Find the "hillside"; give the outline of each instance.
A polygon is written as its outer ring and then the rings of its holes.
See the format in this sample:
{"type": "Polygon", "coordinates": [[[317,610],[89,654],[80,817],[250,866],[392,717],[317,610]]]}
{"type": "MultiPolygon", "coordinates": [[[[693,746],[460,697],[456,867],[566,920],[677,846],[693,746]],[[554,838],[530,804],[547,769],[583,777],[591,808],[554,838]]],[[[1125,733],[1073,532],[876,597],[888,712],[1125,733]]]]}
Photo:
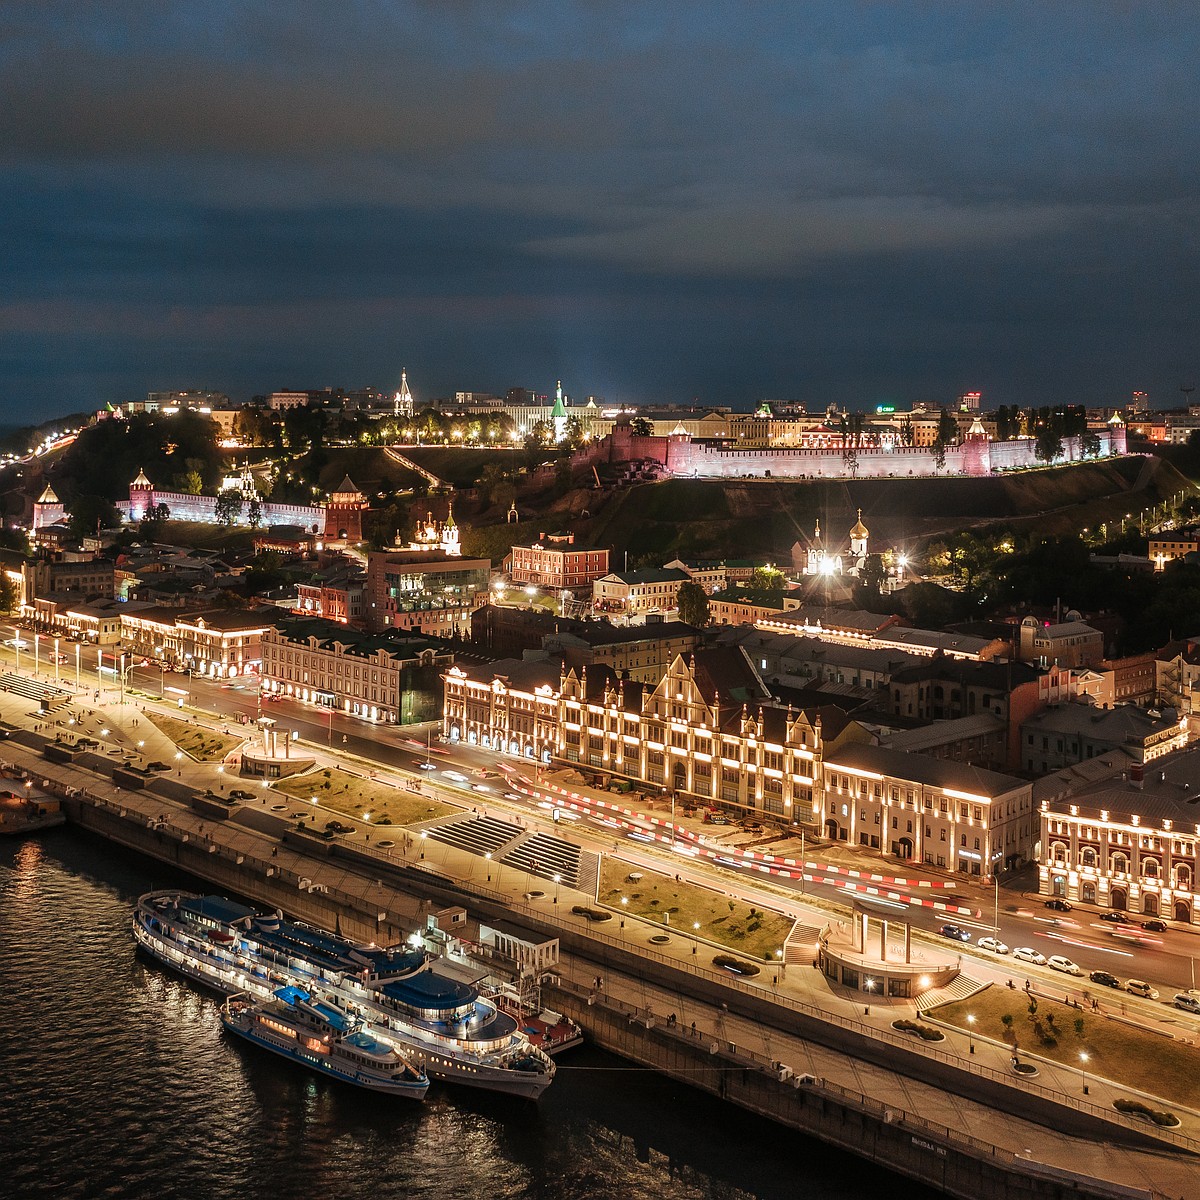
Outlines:
{"type": "Polygon", "coordinates": [[[612,494],[593,519],[575,525],[590,541],[628,549],[631,556],[646,554],[721,557],[737,551],[744,555],[786,559],[793,543],[811,538],[817,519],[830,540],[843,541],[859,507],[875,543],[911,546],[934,537],[993,523],[1020,530],[1034,524],[1047,534],[1066,533],[1106,521],[1113,522],[1180,491],[1195,491],[1194,486],[1170,465],[1153,458],[1129,458],[977,479],[962,477],[914,480],[852,480],[823,482],[671,480],[637,486],[612,494]]]}

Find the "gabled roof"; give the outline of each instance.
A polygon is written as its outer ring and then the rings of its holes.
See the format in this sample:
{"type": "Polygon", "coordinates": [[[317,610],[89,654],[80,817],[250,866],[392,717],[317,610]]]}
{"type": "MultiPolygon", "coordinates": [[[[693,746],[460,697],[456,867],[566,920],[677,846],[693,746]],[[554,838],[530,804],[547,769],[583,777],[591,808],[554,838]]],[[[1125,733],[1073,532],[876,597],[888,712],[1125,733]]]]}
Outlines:
{"type": "Polygon", "coordinates": [[[134,487],[147,488],[153,488],[152,484],[145,474],[143,469],[139,468],[139,472],[130,486],[134,487]]]}
{"type": "Polygon", "coordinates": [[[36,503],[43,504],[62,503],[51,486],[48,483],[36,503]]]}
{"type": "Polygon", "coordinates": [[[360,498],[362,494],[347,474],[341,483],[334,491],[331,495],[352,495],[360,498]]]}

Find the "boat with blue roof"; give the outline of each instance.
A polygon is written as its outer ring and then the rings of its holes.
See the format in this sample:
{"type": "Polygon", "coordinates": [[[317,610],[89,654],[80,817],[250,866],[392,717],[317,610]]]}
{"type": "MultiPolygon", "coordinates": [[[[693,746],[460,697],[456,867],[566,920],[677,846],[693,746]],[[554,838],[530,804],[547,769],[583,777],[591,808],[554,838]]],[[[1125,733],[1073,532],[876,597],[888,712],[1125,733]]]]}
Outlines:
{"type": "Polygon", "coordinates": [[[550,1056],[531,1042],[517,1017],[504,1011],[472,985],[437,973],[436,962],[420,948],[366,945],[284,919],[280,913],[257,910],[219,896],[202,896],[180,891],[151,892],[139,898],[132,927],[139,944],[156,959],[224,993],[245,992],[265,1001],[282,985],[296,985],[358,1017],[371,1034],[396,1047],[413,1065],[435,1079],[536,1099],[554,1079],[555,1066],[550,1056]]]}
{"type": "Polygon", "coordinates": [[[222,1024],[227,1031],[328,1077],[377,1092],[419,1100],[424,1099],[430,1080],[402,1055],[367,1031],[359,1018],[327,1000],[319,1000],[299,986],[289,985],[276,989],[269,1001],[259,1001],[244,992],[228,997],[221,1011],[222,1024]]]}

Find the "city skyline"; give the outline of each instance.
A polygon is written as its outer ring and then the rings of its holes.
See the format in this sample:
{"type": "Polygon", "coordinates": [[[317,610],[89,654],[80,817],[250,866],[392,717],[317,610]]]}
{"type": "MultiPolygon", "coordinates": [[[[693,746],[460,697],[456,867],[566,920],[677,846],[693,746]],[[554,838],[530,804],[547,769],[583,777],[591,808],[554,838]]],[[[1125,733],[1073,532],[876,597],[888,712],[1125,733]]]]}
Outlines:
{"type": "Polygon", "coordinates": [[[135,4],[87,12],[52,4],[4,19],[3,240],[6,274],[0,345],[7,367],[0,420],[40,418],[172,387],[215,387],[239,398],[285,386],[396,386],[407,364],[425,397],[563,378],[614,403],[750,404],[765,397],[853,407],[944,400],[980,388],[990,404],[1123,403],[1135,389],[1167,408],[1194,379],[1195,131],[1187,82],[1200,28],[1193,11],[996,5],[765,5],[735,17],[710,4],[648,12],[624,4],[342,6],[335,23],[320,9],[167,5],[148,16],[135,4]]]}

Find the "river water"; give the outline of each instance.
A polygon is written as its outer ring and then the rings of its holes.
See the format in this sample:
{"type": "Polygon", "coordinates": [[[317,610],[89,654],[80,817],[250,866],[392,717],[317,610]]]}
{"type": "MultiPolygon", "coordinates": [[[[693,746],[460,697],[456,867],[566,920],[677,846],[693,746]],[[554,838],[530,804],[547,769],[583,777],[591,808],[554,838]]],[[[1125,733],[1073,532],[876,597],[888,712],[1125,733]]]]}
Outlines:
{"type": "Polygon", "coordinates": [[[136,895],[156,887],[197,885],[160,864],[66,829],[0,846],[0,1181],[8,1196],[204,1198],[276,1197],[469,1198],[473,1200],[781,1200],[800,1196],[817,1200],[907,1200],[929,1193],[869,1165],[589,1047],[567,1053],[553,1085],[538,1104],[433,1084],[424,1104],[378,1097],[325,1079],[221,1034],[217,999],[135,955],[129,917],[136,895]]]}

